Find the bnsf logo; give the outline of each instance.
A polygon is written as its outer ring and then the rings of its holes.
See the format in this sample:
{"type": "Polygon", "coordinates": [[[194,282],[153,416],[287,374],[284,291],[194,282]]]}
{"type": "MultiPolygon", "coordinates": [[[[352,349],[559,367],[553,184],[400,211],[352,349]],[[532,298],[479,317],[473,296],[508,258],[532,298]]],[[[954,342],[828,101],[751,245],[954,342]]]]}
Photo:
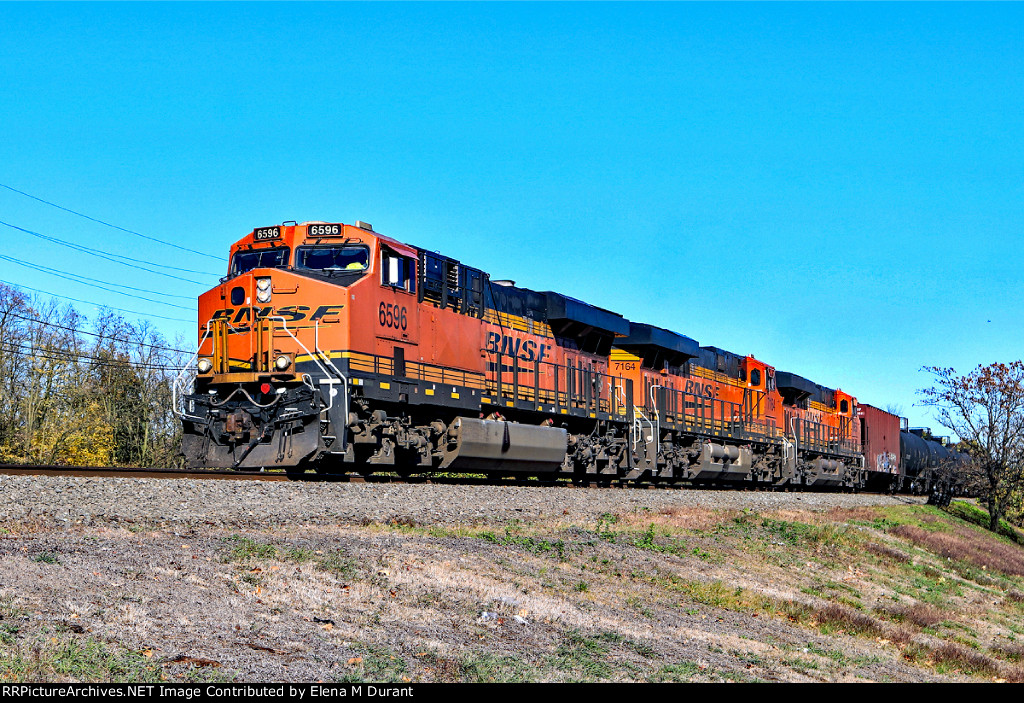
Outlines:
{"type": "Polygon", "coordinates": [[[684,393],[707,397],[708,398],[714,398],[718,396],[719,388],[713,384],[709,383],[703,383],[691,380],[687,380],[684,389],[684,393]]]}
{"type": "Polygon", "coordinates": [[[548,354],[550,346],[546,344],[539,344],[532,340],[522,340],[489,331],[486,344],[485,351],[492,354],[499,354],[513,356],[525,361],[543,361],[548,354]]]}
{"type": "Polygon", "coordinates": [[[271,306],[263,307],[244,307],[236,310],[231,308],[219,310],[212,315],[211,320],[225,319],[234,324],[250,321],[254,317],[258,319],[273,316],[282,318],[287,322],[296,322],[308,319],[311,322],[323,321],[330,322],[322,318],[339,313],[345,305],[326,305],[320,306],[310,315],[311,307],[299,305],[282,307],[275,310],[271,306]]]}

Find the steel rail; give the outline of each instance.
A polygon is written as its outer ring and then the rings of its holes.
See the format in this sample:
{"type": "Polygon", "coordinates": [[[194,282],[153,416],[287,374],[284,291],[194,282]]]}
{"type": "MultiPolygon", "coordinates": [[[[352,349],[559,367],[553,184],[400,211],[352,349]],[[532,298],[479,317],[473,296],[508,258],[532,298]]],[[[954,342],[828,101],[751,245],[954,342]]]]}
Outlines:
{"type": "MultiPolygon", "coordinates": [[[[729,490],[746,492],[841,493],[847,492],[840,488],[817,490],[786,486],[758,486],[690,485],[683,483],[636,482],[620,478],[611,478],[601,481],[591,480],[581,484],[562,480],[507,476],[486,478],[474,476],[412,476],[404,477],[393,475],[323,474],[312,471],[290,475],[281,470],[265,471],[123,467],[93,467],[15,464],[0,464],[0,475],[25,476],[65,476],[70,477],[229,480],[418,484],[432,485],[526,486],[595,489],[649,489],[699,491],[706,490],[729,490]]],[[[856,491],[868,495],[882,495],[886,492],[856,491]]]]}
{"type": "Polygon", "coordinates": [[[26,465],[0,464],[0,475],[32,475],[119,478],[203,479],[248,480],[281,481],[290,479],[284,472],[277,473],[253,471],[197,470],[167,468],[113,467],[92,467],[45,465],[26,465]]]}

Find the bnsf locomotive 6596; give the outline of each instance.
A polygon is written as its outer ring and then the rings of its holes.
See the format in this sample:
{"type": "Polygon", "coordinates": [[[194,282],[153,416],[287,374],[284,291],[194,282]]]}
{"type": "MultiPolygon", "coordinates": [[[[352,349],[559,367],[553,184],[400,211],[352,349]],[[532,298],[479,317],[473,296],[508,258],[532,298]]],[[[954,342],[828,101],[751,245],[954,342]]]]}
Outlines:
{"type": "Polygon", "coordinates": [[[292,472],[449,471],[543,475],[598,482],[619,479],[666,482],[853,487],[899,487],[942,458],[929,449],[909,468],[900,443],[913,442],[893,414],[858,404],[852,395],[776,369],[761,360],[700,344],[678,333],[634,321],[560,293],[521,288],[452,259],[378,234],[367,224],[306,223],[257,228],[232,247],[227,278],[199,298],[200,342],[194,387],[178,396],[187,462],[194,467],[282,467],[292,472]]]}

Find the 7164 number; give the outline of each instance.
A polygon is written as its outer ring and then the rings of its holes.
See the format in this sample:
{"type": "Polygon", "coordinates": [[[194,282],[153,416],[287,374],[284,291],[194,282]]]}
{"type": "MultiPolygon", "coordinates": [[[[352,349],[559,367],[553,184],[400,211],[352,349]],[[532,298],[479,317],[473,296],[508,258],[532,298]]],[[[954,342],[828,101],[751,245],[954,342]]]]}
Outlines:
{"type": "Polygon", "coordinates": [[[379,308],[379,322],[381,326],[404,330],[407,330],[407,309],[403,306],[382,303],[379,308]]]}

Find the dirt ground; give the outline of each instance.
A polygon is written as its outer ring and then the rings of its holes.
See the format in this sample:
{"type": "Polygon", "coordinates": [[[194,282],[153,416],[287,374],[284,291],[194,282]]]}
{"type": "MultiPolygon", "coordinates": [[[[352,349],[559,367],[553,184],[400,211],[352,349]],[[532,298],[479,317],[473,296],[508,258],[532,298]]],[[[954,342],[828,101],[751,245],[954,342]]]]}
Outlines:
{"type": "Polygon", "coordinates": [[[205,529],[94,524],[58,527],[43,520],[0,524],[0,676],[9,681],[387,681],[890,681],[1019,680],[1024,618],[1022,576],[947,557],[896,528],[917,525],[955,535],[969,528],[931,508],[910,506],[823,511],[796,509],[763,512],[693,508],[632,511],[576,521],[569,518],[453,525],[416,524],[416,520],[348,525],[294,525],[262,530],[210,524],[205,529]]]}

